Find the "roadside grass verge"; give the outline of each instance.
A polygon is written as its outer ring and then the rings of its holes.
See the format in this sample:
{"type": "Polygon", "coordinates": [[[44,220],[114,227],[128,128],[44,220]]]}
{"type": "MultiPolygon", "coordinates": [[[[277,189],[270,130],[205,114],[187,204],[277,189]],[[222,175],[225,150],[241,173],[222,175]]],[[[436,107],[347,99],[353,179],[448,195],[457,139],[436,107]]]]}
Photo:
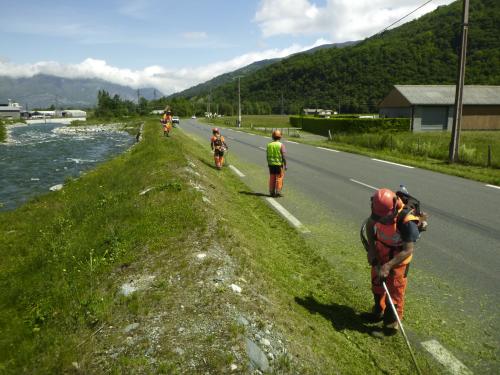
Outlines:
{"type": "MultiPolygon", "coordinates": [[[[372,135],[344,136],[336,135],[332,141],[307,139],[307,136],[293,137],[293,141],[316,146],[336,149],[342,151],[358,154],[413,166],[442,173],[496,185],[500,185],[500,132],[496,131],[486,132],[469,132],[463,131],[461,139],[461,153],[469,161],[449,164],[446,156],[449,139],[449,133],[426,133],[398,135],[372,135]],[[486,167],[488,145],[492,145],[492,167],[486,167]],[[348,143],[353,139],[358,139],[355,144],[348,143]],[[480,165],[471,165],[475,163],[480,165]]],[[[246,128],[242,128],[241,130],[261,135],[270,136],[264,132],[246,128]]]]}
{"type": "MultiPolygon", "coordinates": [[[[278,127],[280,128],[291,127],[288,115],[242,115],[241,126],[244,128],[250,128],[251,126],[258,127],[278,127]]],[[[237,123],[238,116],[227,116],[223,117],[210,119],[203,118],[199,118],[199,121],[220,126],[228,126],[235,127],[237,123]]]]}

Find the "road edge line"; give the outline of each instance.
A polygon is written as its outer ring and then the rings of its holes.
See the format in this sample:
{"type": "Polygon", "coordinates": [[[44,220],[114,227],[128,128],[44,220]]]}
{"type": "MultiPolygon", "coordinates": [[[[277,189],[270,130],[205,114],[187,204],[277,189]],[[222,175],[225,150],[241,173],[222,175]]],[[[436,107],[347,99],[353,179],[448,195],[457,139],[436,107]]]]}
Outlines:
{"type": "Polygon", "coordinates": [[[294,216],[280,204],[274,199],[270,197],[266,197],[265,200],[274,208],[294,227],[299,231],[302,233],[310,233],[310,230],[309,230],[294,216]]]}
{"type": "Polygon", "coordinates": [[[461,362],[451,353],[447,350],[436,340],[432,339],[421,343],[422,346],[441,364],[449,370],[452,374],[457,375],[472,375],[473,373],[461,362]]]}
{"type": "Polygon", "coordinates": [[[369,188],[374,190],[378,190],[378,188],[364,183],[356,180],[354,179],[349,179],[350,181],[355,183],[369,188]]]}
{"type": "Polygon", "coordinates": [[[415,167],[402,164],[393,162],[391,162],[379,159],[373,158],[371,158],[371,160],[383,163],[389,164],[406,168],[410,169],[414,169],[415,167]]]}
{"type": "Polygon", "coordinates": [[[316,148],[318,149],[334,152],[338,153],[341,151],[334,149],[322,147],[317,146],[316,148]]]}
{"type": "Polygon", "coordinates": [[[498,186],[490,184],[487,184],[484,186],[496,189],[499,189],[500,191],[500,186],[498,186]]]}
{"type": "Polygon", "coordinates": [[[245,175],[235,167],[233,165],[229,165],[229,168],[237,175],[242,178],[246,176],[245,175]]]}

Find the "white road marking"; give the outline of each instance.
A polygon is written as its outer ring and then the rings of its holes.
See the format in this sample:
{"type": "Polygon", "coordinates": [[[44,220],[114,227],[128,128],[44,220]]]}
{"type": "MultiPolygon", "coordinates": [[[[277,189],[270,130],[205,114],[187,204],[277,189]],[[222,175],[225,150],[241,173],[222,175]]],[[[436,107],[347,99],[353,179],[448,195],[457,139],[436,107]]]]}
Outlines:
{"type": "Polygon", "coordinates": [[[310,233],[310,231],[305,227],[304,227],[302,223],[289,212],[280,204],[274,199],[267,196],[266,200],[293,226],[302,233],[310,233]]]}
{"type": "Polygon", "coordinates": [[[229,165],[229,168],[240,177],[245,177],[245,175],[235,167],[233,165],[229,165]]]}
{"type": "Polygon", "coordinates": [[[266,152],[266,148],[259,146],[258,148],[262,150],[265,150],[266,152]]]}
{"type": "Polygon", "coordinates": [[[235,138],[228,136],[226,137],[229,139],[234,140],[235,138]]]}
{"type": "Polygon", "coordinates": [[[247,134],[252,136],[256,136],[256,134],[251,133],[247,133],[247,134]]]}
{"type": "Polygon", "coordinates": [[[451,373],[455,375],[472,375],[473,373],[463,364],[455,357],[442,346],[438,341],[434,340],[430,340],[421,343],[424,348],[440,363],[447,368],[448,368],[451,373]]]}
{"type": "Polygon", "coordinates": [[[369,188],[374,190],[378,190],[378,188],[364,183],[353,179],[350,179],[350,181],[361,185],[369,188]]]}
{"type": "Polygon", "coordinates": [[[244,133],[242,131],[235,130],[233,131],[240,133],[244,133]]]}
{"type": "Polygon", "coordinates": [[[300,144],[297,142],[287,140],[286,142],[289,143],[296,144],[300,144]]]}
{"type": "Polygon", "coordinates": [[[414,167],[405,165],[403,164],[396,163],[383,160],[372,158],[371,160],[384,163],[398,166],[411,169],[414,169],[414,167]]]}
{"type": "Polygon", "coordinates": [[[500,189],[500,186],[490,185],[492,184],[488,184],[485,186],[496,189],[500,189]]]}
{"type": "Polygon", "coordinates": [[[338,153],[339,152],[341,151],[329,148],[319,147],[315,147],[322,150],[324,150],[338,153]]]}

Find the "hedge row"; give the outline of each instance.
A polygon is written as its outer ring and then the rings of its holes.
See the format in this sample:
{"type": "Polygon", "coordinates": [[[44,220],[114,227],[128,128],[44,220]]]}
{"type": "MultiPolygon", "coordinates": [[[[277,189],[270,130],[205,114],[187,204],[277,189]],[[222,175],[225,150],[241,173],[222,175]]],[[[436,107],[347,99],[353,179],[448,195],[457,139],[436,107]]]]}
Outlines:
{"type": "Polygon", "coordinates": [[[328,119],[296,116],[290,116],[290,124],[294,127],[299,127],[308,132],[321,135],[328,136],[328,129],[333,133],[347,133],[345,134],[360,133],[395,132],[404,132],[410,130],[410,119],[406,118],[379,118],[375,119],[367,118],[332,118],[328,119]]]}

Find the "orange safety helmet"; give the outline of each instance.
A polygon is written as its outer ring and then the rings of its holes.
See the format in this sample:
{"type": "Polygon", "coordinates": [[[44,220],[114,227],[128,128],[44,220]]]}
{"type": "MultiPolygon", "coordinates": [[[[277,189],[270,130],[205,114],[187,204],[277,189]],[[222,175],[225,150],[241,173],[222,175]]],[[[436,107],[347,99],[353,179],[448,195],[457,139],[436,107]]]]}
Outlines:
{"type": "Polygon", "coordinates": [[[389,220],[393,219],[397,214],[399,210],[403,205],[402,201],[400,200],[394,192],[386,188],[378,189],[371,198],[371,206],[372,214],[382,220],[389,220]]]}
{"type": "Polygon", "coordinates": [[[274,130],[272,133],[272,137],[274,140],[281,139],[282,135],[280,130],[274,130]]]}
{"type": "Polygon", "coordinates": [[[219,133],[219,129],[217,128],[213,128],[212,130],[213,134],[219,133]]]}

